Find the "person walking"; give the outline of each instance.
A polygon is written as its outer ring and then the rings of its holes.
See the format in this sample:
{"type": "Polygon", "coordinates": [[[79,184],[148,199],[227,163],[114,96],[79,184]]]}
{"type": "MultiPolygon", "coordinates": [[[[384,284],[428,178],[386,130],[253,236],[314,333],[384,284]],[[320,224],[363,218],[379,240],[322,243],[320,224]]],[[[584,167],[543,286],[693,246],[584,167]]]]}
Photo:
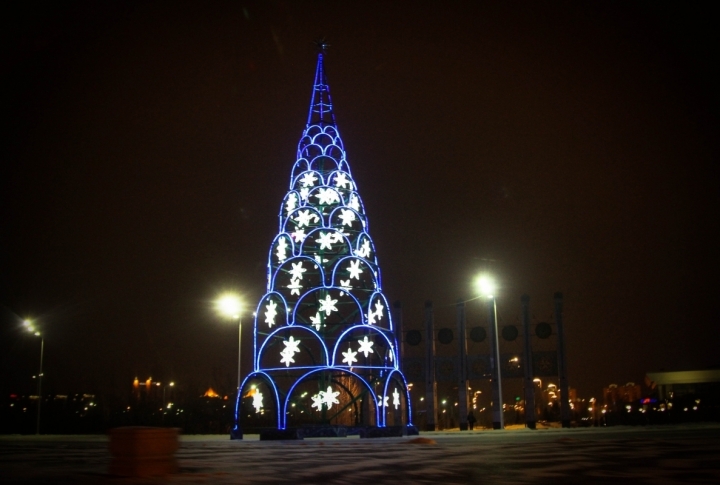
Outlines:
{"type": "Polygon", "coordinates": [[[469,430],[473,430],[476,419],[472,410],[470,410],[469,414],[468,412],[467,421],[469,430]]]}

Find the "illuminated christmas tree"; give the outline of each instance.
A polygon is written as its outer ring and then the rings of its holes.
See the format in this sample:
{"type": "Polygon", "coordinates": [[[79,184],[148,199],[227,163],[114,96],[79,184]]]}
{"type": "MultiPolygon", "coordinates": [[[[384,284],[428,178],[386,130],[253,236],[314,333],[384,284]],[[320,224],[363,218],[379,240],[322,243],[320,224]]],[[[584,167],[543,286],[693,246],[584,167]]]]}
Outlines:
{"type": "Polygon", "coordinates": [[[271,244],[268,261],[267,291],[258,303],[254,324],[253,371],[243,380],[236,407],[236,435],[249,428],[289,428],[336,425],[381,427],[410,424],[409,396],[406,381],[398,367],[399,356],[388,303],[382,292],[380,271],[363,203],[351,174],[343,144],[336,124],[321,51],[318,57],[308,120],[297,149],[297,158],[291,172],[289,189],[281,204],[278,233],[271,244]]]}

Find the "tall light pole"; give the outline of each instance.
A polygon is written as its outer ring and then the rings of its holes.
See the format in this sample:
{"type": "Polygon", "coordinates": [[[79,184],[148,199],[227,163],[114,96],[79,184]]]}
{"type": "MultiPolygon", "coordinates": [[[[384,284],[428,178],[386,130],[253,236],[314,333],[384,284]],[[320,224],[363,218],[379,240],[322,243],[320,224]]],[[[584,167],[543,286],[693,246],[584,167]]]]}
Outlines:
{"type": "Polygon", "coordinates": [[[216,308],[222,315],[238,321],[238,353],[237,376],[237,387],[238,393],[240,392],[241,378],[241,362],[242,334],[241,311],[241,302],[239,296],[229,293],[225,293],[218,298],[216,302],[216,308]]]}
{"type": "Polygon", "coordinates": [[[524,342],[524,355],[523,360],[524,366],[524,375],[525,415],[526,426],[530,429],[536,429],[536,423],[537,419],[535,409],[535,390],[533,380],[533,371],[530,329],[530,314],[529,303],[530,299],[529,295],[522,295],[521,301],[524,342]]]}
{"type": "Polygon", "coordinates": [[[491,305],[489,305],[489,314],[491,338],[492,355],[491,362],[492,384],[493,429],[504,429],[504,422],[502,396],[499,342],[498,335],[496,302],[494,294],[495,292],[495,286],[492,280],[485,276],[480,276],[477,281],[477,287],[481,295],[485,296],[491,300],[491,305]]]}
{"type": "Polygon", "coordinates": [[[170,382],[169,384],[165,385],[163,385],[163,400],[162,398],[163,404],[163,409],[167,408],[166,407],[166,389],[168,386],[172,387],[175,385],[174,382],[170,382]]]}
{"type": "Polygon", "coordinates": [[[541,402],[542,398],[542,380],[536,376],[533,380],[534,385],[536,383],[539,385],[535,391],[536,393],[539,389],[539,398],[536,397],[535,401],[536,411],[536,416],[538,420],[542,418],[542,406],[541,402]]]}
{"type": "Polygon", "coordinates": [[[40,359],[39,363],[38,382],[38,401],[36,421],[36,435],[39,435],[42,397],[42,388],[43,366],[44,344],[44,337],[39,330],[35,328],[30,320],[24,320],[23,324],[27,329],[30,332],[41,339],[40,359]]]}

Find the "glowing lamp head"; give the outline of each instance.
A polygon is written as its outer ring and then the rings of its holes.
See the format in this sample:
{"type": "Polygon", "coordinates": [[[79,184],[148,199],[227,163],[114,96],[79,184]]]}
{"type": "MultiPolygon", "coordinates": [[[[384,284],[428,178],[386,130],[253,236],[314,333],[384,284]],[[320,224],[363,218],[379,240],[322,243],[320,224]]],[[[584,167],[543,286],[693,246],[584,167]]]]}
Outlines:
{"type": "Polygon", "coordinates": [[[480,276],[476,281],[476,288],[480,294],[489,298],[492,298],[494,294],[496,288],[494,283],[489,277],[485,276],[480,276]]]}
{"type": "Polygon", "coordinates": [[[216,307],[219,313],[226,316],[231,317],[235,319],[239,318],[241,307],[240,299],[236,295],[227,293],[221,296],[216,302],[216,307]]]}

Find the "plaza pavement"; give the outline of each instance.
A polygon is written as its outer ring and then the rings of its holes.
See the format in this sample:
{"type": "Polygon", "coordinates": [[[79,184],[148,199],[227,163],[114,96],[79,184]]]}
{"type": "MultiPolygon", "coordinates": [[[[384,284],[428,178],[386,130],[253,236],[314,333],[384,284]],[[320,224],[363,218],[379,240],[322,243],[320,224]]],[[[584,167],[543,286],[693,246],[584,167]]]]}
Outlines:
{"type": "Polygon", "coordinates": [[[415,443],[414,437],[370,439],[360,439],[356,437],[294,441],[259,441],[256,435],[241,441],[231,441],[225,436],[182,436],[178,455],[179,473],[162,478],[118,478],[107,474],[110,457],[106,436],[0,436],[0,483],[5,484],[183,484],[205,483],[210,484],[384,484],[419,483],[476,484],[616,484],[620,483],[647,484],[693,483],[720,484],[720,423],[665,426],[490,431],[486,430],[463,432],[454,431],[421,433],[435,443],[415,443]]]}

